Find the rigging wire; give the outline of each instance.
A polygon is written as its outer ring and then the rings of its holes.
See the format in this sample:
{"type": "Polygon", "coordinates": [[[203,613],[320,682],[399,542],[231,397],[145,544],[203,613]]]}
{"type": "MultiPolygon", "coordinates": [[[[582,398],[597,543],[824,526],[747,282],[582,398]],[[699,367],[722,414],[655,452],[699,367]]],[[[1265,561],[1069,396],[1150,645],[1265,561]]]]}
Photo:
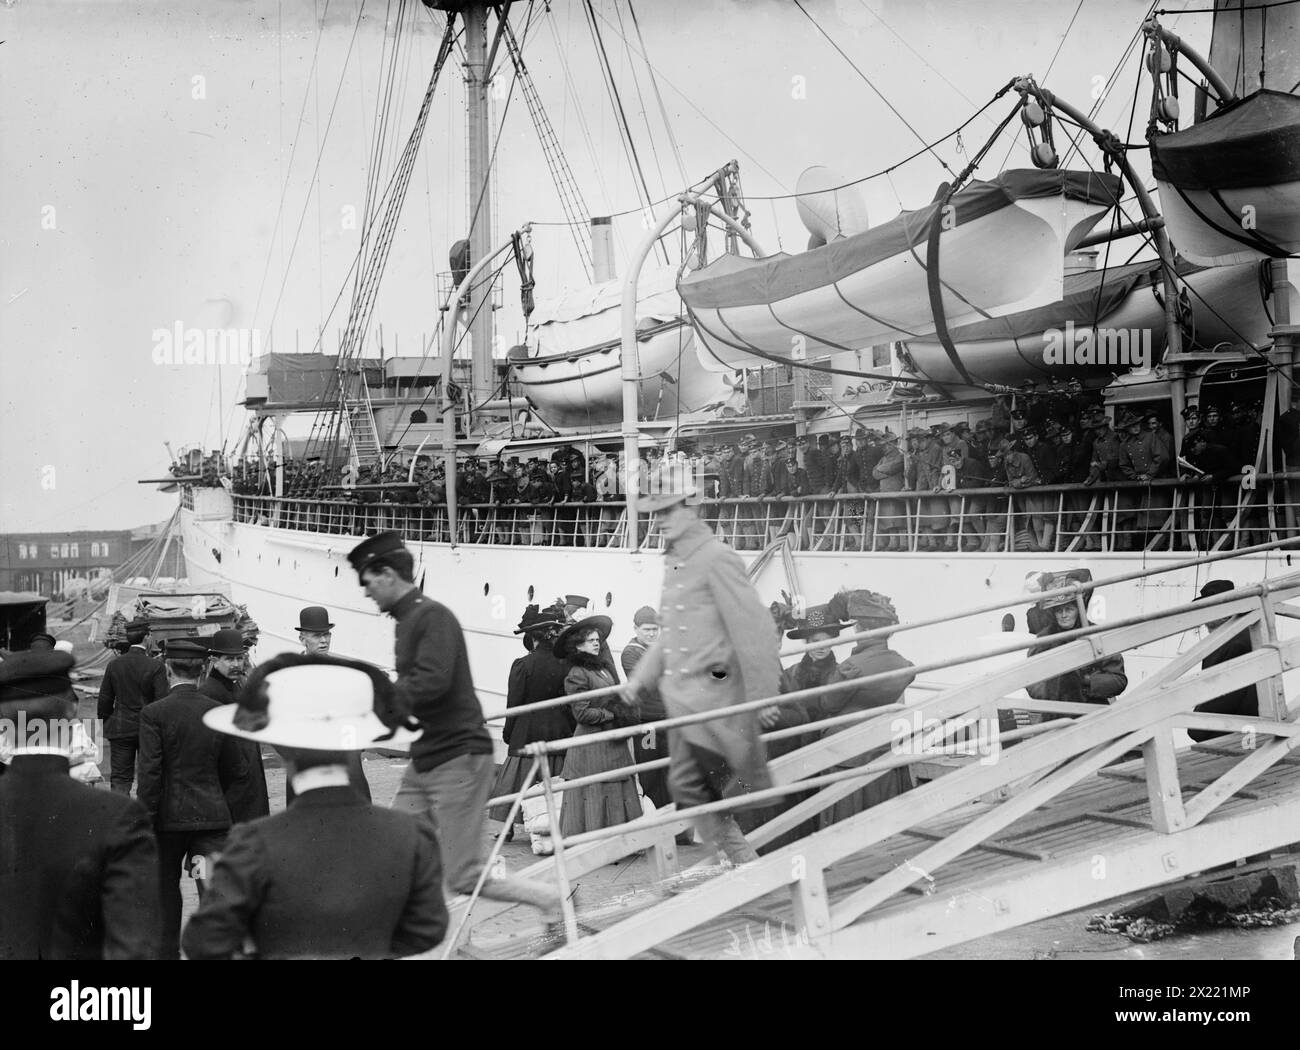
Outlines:
{"type": "MultiPolygon", "coordinates": [[[[634,177],[634,185],[640,188],[648,212],[653,217],[652,195],[649,190],[620,95],[592,4],[592,0],[583,0],[583,7],[602,70],[606,87],[611,99],[624,150],[627,155],[634,177]]],[[[666,250],[659,245],[665,266],[669,261],[666,250]]]]}
{"type": "MultiPolygon", "coordinates": [[[[822,27],[803,5],[802,0],[793,0],[794,4],[819,32],[849,64],[872,90],[920,142],[925,143],[925,139],[902,114],[874,84],[861,69],[822,27]]],[[[955,175],[950,166],[928,145],[925,150],[931,154],[945,170],[955,175]]]]}
{"type": "MultiPolygon", "coordinates": [[[[635,64],[632,59],[632,52],[630,44],[624,34],[623,39],[625,54],[627,58],[627,67],[633,83],[644,124],[651,153],[660,182],[660,191],[666,193],[669,183],[665,177],[659,157],[654,135],[650,125],[648,109],[645,102],[635,64]]],[[[622,10],[615,0],[614,9],[621,30],[623,27],[622,10]]]]}
{"type": "Polygon", "coordinates": [[[659,86],[654,67],[648,60],[646,48],[633,0],[627,0],[630,15],[645,64],[649,78],[678,170],[682,185],[688,184],[689,180],[683,160],[680,147],[672,128],[659,86]]]}

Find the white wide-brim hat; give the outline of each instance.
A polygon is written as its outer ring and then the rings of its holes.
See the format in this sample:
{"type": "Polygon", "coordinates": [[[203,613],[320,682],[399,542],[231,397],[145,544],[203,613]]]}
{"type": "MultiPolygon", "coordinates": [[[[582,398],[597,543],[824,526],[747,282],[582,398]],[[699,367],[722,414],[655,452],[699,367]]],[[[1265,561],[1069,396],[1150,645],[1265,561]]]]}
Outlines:
{"type": "Polygon", "coordinates": [[[295,748],[328,751],[358,751],[377,746],[402,747],[419,737],[420,732],[402,728],[390,730],[375,713],[376,679],[358,667],[331,661],[281,666],[262,676],[258,693],[265,696],[265,710],[251,707],[247,691],[241,695],[239,704],[229,704],[207,711],[202,721],[215,731],[250,740],[295,748]],[[261,728],[242,728],[238,723],[261,728]]]}

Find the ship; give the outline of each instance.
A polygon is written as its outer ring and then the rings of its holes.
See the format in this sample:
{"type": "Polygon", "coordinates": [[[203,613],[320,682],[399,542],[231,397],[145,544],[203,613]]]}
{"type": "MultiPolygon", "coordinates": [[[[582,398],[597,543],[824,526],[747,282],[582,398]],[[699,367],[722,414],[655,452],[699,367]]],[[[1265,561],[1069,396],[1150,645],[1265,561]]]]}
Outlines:
{"type": "MultiPolygon", "coordinates": [[[[1185,407],[1261,403],[1260,437],[1233,477],[1212,485],[1193,472],[1155,481],[1036,488],[1037,513],[1053,525],[1049,547],[1021,542],[1028,495],[999,488],[705,500],[702,515],[740,553],[763,599],[817,605],[846,585],[890,594],[904,623],[1025,594],[1042,573],[1086,568],[1096,578],[1135,574],[1131,589],[1114,588],[1094,621],[1150,615],[1191,600],[1212,574],[1246,586],[1291,564],[1279,542],[1295,537],[1300,467],[1279,454],[1274,427],[1290,401],[1300,320],[1295,150],[1254,152],[1272,131],[1294,145],[1297,83],[1295,48],[1299,6],[1271,12],[1263,45],[1268,88],[1254,62],[1240,63],[1241,19],[1248,19],[1257,55],[1263,28],[1235,3],[1219,0],[1207,58],[1152,19],[1133,29],[1152,74],[1148,136],[1157,190],[1149,193],[1132,144],[1029,76],[1011,76],[990,103],[1007,114],[999,132],[1030,136],[1033,167],[997,172],[971,164],[921,207],[872,225],[848,178],[813,166],[795,196],[811,237],[805,251],[769,253],[742,191],[739,163],[718,158],[643,224],[642,239],[617,273],[608,217],[588,215],[531,80],[507,5],[423,0],[446,27],[421,119],[462,32],[472,214],[441,293],[438,344],[415,356],[365,356],[372,305],[360,280],[337,353],[265,354],[246,384],[247,429],[206,471],[177,465],[178,520],[191,587],[218,583],[258,620],[260,659],[293,648],[299,608],[330,607],[337,653],[392,667],[392,626],[362,594],[346,555],[363,537],[390,528],[404,535],[424,591],[453,608],[465,631],[476,684],[489,717],[504,710],[508,668],[522,650],[513,626],[526,605],[577,592],[615,621],[614,652],[639,606],[659,604],[664,538],[638,511],[638,462],[649,448],[672,456],[752,435],[790,440],[862,430],[894,433],[979,420],[1015,403],[1017,384],[1078,378],[1107,414],[1154,411],[1181,447],[1185,407]],[[531,227],[498,238],[490,100],[494,57],[517,79],[542,138],[581,264],[569,289],[537,289],[531,227]],[[561,451],[610,468],[595,503],[467,503],[456,489],[457,465],[549,457],[561,451]],[[517,278],[529,334],[521,345],[495,355],[494,300],[507,273],[517,278]],[[1190,66],[1202,78],[1190,123],[1176,107],[1178,78],[1190,66]],[[445,467],[446,499],[425,500],[417,475],[436,460],[445,467]],[[1259,199],[1258,224],[1239,237],[1223,217],[1259,199]],[[1197,554],[1257,548],[1225,565],[1198,566],[1197,554]],[[1119,350],[1122,335],[1135,352],[1124,362],[1082,352],[1083,345],[1119,350]],[[1044,349],[1066,333],[1073,358],[1048,364],[1044,349]],[[309,439],[292,438],[285,422],[295,414],[313,419],[309,439]],[[1138,236],[1144,258],[1121,260],[1114,244],[1138,236]],[[888,544],[878,524],[890,514],[904,525],[888,544]],[[1180,571],[1137,578],[1154,566],[1184,562],[1180,571]],[[1093,145],[1065,149],[1074,128],[1093,145]],[[677,260],[663,250],[679,231],[677,260]]],[[[949,653],[1005,629],[996,622],[939,623],[909,634],[909,645],[949,653]]],[[[363,274],[383,272],[390,212],[404,193],[401,168],[363,246],[363,274]]],[[[1129,675],[1138,682],[1178,651],[1178,638],[1134,657],[1129,675]]]]}

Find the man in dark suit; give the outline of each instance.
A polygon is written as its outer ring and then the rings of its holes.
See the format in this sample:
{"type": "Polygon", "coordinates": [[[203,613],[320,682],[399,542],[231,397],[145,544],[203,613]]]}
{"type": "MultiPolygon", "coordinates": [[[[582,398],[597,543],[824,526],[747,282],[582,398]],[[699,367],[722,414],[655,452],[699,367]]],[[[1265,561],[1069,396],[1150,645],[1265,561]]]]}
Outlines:
{"type": "Polygon", "coordinates": [[[149,656],[146,647],[148,622],[136,621],[126,625],[127,640],[130,644],[126,652],[112,659],[106,667],[99,694],[97,713],[104,726],[104,736],[110,741],[110,782],[113,791],[129,795],[135,777],[139,730],[140,713],[144,706],[162,697],[168,691],[166,675],[161,662],[149,656]]]}
{"type": "Polygon", "coordinates": [[[440,855],[431,823],[370,804],[349,786],[344,747],[350,752],[412,732],[404,729],[393,702],[393,686],[382,673],[367,664],[330,657],[286,654],[256,668],[235,707],[218,708],[206,714],[204,722],[216,731],[276,746],[295,769],[296,800],[285,812],[235,827],[213,872],[210,887],[184,933],[185,952],[191,959],[225,959],[243,956],[249,943],[261,958],[388,958],[428,951],[442,940],[449,920],[443,897],[440,855]]]}
{"type": "Polygon", "coordinates": [[[172,639],[167,642],[164,659],[172,690],[167,696],[144,709],[141,716],[138,795],[158,836],[159,862],[159,887],[163,921],[162,958],[178,958],[182,903],[179,879],[186,867],[199,884],[200,895],[212,855],[220,852],[232,822],[227,798],[246,792],[250,774],[247,761],[236,740],[218,735],[202,723],[205,713],[222,705],[197,690],[207,653],[206,645],[194,639],[172,639]]]}
{"type": "MultiPolygon", "coordinates": [[[[1256,686],[1252,684],[1223,694],[1197,706],[1195,710],[1200,712],[1254,717],[1258,715],[1258,694],[1256,686]]],[[[1218,665],[1248,654],[1253,651],[1249,627],[1230,638],[1202,661],[1202,669],[1207,670],[1218,665]]],[[[1227,580],[1209,580],[1201,589],[1197,600],[1203,600],[1234,590],[1237,585],[1227,580]]],[[[1189,734],[1193,741],[1202,742],[1224,735],[1222,731],[1190,729],[1189,734]]],[[[1219,620],[1207,623],[1207,630],[1213,632],[1227,620],[1219,620]]]]}
{"type": "MultiPolygon", "coordinates": [[[[247,665],[247,650],[241,631],[228,628],[217,631],[207,642],[208,658],[208,672],[199,687],[199,692],[223,705],[234,703],[247,665]]],[[[237,823],[269,815],[269,797],[260,745],[244,742],[236,742],[246,761],[249,775],[239,783],[237,792],[226,796],[232,822],[237,823]]]]}
{"type": "Polygon", "coordinates": [[[157,847],[142,806],[119,793],[95,790],[69,777],[69,754],[77,704],[68,675],[74,663],[70,653],[18,653],[0,662],[0,717],[12,727],[20,723],[23,739],[13,739],[12,765],[0,781],[0,959],[145,959],[157,956],[159,936],[157,847]]]}

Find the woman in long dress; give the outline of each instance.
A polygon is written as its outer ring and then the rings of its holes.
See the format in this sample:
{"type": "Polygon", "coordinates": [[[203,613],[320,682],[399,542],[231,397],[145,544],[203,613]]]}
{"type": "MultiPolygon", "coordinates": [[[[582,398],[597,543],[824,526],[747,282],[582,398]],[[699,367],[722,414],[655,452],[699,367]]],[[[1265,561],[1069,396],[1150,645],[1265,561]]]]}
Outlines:
{"type": "MultiPolygon", "coordinates": [[[[528,654],[515,661],[511,668],[508,681],[507,710],[565,695],[564,681],[569,669],[567,662],[554,656],[553,644],[563,625],[563,607],[555,606],[539,611],[537,605],[529,605],[515,633],[523,635],[528,654]]],[[[523,752],[528,743],[563,739],[572,735],[576,723],[567,705],[505,719],[503,735],[508,751],[492,790],[493,798],[520,791],[533,760],[523,752]]],[[[504,803],[488,809],[489,818],[505,821],[512,805],[504,803]]],[[[559,752],[550,757],[552,774],[560,776],[567,752],[559,752]]],[[[516,813],[516,823],[524,824],[522,805],[516,813]]],[[[507,841],[513,838],[514,827],[507,832],[507,841]]]]}
{"type": "MultiPolygon", "coordinates": [[[[625,778],[600,782],[564,792],[560,830],[565,837],[616,825],[639,818],[643,812],[634,774],[625,778]]],[[[567,627],[555,641],[555,654],[570,662],[564,685],[566,694],[571,695],[616,685],[616,680],[601,657],[601,648],[613,625],[606,616],[591,616],[567,627]]],[[[578,724],[574,736],[581,737],[639,723],[636,707],[625,702],[616,693],[603,697],[575,701],[570,708],[578,724]]],[[[625,739],[569,749],[564,766],[566,780],[573,780],[634,765],[631,739],[625,739]]]]}
{"type": "MultiPolygon", "coordinates": [[[[820,718],[866,710],[900,702],[906,688],[914,678],[914,674],[901,674],[887,680],[863,683],[858,687],[825,694],[821,697],[820,718]]],[[[910,789],[914,784],[910,766],[901,766],[885,772],[820,814],[819,824],[825,828],[910,789]]],[[[838,592],[829,605],[832,618],[854,620],[858,631],[872,630],[899,623],[892,601],[886,596],[866,590],[838,592]]],[[[901,671],[914,665],[889,647],[887,638],[859,640],[850,656],[839,665],[830,680],[834,682],[863,678],[889,671],[901,671]]],[[[889,752],[888,745],[841,762],[834,771],[860,767],[889,752]]],[[[825,735],[842,732],[861,723],[825,729],[825,735]]]]}

